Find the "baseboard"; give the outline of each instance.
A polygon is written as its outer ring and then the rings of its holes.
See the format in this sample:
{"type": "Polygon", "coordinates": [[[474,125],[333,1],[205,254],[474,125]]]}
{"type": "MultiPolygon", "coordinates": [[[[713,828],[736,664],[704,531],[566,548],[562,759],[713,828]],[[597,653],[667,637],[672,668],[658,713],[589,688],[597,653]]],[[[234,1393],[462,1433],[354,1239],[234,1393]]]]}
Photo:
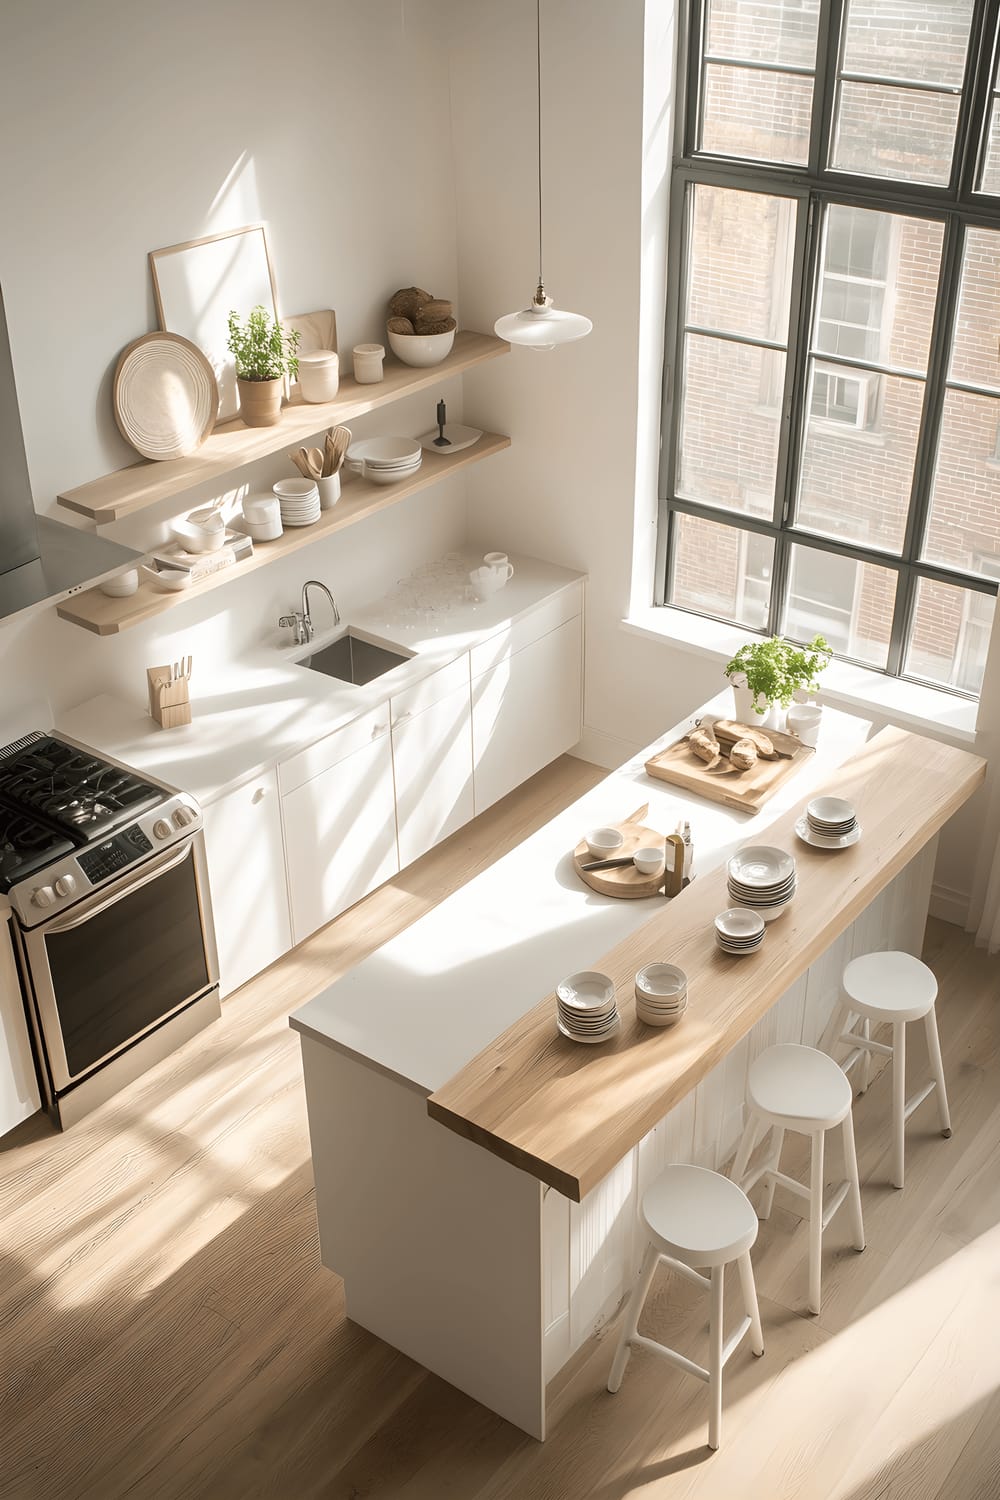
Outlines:
{"type": "Polygon", "coordinates": [[[630,742],[592,727],[584,725],[583,733],[579,742],[569,753],[578,758],[608,770],[615,770],[643,749],[643,745],[630,742]]]}
{"type": "Polygon", "coordinates": [[[932,887],[929,904],[929,915],[965,929],[968,921],[970,900],[970,894],[936,883],[932,887]]]}

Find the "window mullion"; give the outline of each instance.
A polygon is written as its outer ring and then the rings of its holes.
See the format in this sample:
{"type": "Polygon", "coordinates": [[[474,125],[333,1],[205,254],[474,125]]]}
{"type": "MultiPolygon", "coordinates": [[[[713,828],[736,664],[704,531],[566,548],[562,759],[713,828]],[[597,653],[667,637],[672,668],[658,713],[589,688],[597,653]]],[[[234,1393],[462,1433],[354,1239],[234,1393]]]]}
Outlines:
{"type": "Polygon", "coordinates": [[[809,166],[813,178],[824,176],[829,158],[836,103],[839,89],[838,78],[842,45],[844,7],[847,0],[821,0],[819,20],[809,166]]]}
{"type": "Polygon", "coordinates": [[[960,201],[968,201],[975,192],[981,164],[985,157],[990,121],[990,107],[1000,22],[1000,0],[981,0],[976,9],[968,51],[962,98],[958,121],[952,182],[960,201]]]}

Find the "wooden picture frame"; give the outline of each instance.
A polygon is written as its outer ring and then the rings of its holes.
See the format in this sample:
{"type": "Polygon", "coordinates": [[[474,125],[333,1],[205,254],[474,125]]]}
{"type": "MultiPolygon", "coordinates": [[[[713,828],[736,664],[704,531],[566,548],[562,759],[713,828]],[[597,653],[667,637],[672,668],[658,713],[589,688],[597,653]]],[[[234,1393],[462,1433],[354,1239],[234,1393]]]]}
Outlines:
{"type": "Polygon", "coordinates": [[[226,421],[236,416],[239,408],[234,361],[227,348],[229,311],[236,310],[243,319],[256,305],[263,305],[275,319],[279,319],[277,290],[263,222],[188,241],[148,253],[159,329],[184,336],[202,350],[213,367],[220,392],[218,421],[226,421]]]}

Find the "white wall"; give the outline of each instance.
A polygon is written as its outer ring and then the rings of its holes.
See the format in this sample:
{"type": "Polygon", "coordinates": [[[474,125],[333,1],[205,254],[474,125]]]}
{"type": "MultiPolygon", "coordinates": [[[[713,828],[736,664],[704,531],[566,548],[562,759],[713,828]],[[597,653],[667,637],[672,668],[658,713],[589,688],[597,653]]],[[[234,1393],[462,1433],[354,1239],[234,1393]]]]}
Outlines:
{"type": "MultiPolygon", "coordinates": [[[[78,6],[41,0],[38,4],[0,7],[0,270],[36,509],[55,513],[55,493],[135,460],[111,417],[110,378],[121,346],[156,325],[147,260],[150,249],[265,219],[283,312],[294,313],[332,305],[337,311],[342,355],[357,341],[381,336],[388,293],[414,281],[446,296],[457,292],[456,237],[446,52],[448,0],[238,0],[176,0],[160,6],[101,0],[78,6]]],[[[105,689],[143,697],[145,666],[191,650],[203,669],[218,668],[267,630],[312,573],[328,581],[348,609],[464,536],[464,483],[457,478],[344,534],[112,640],[101,640],[56,619],[54,611],[0,625],[0,687],[6,700],[45,691],[57,711],[105,689]]],[[[433,424],[430,396],[363,419],[356,431],[416,431],[433,424]]],[[[203,498],[198,493],[133,523],[104,528],[104,534],[145,547],[166,536],[164,519],[203,498]]],[[[240,473],[257,488],[290,471],[280,457],[240,473]]],[[[461,382],[447,388],[455,417],[461,416],[461,382]]]]}

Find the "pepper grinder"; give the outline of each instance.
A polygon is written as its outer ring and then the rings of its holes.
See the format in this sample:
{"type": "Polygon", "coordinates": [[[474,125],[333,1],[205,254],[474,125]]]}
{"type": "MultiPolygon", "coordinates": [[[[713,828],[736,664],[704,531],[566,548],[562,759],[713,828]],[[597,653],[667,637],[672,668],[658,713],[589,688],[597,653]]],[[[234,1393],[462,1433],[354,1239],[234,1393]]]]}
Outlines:
{"type": "Polygon", "coordinates": [[[446,405],[443,399],[438,402],[436,410],[437,421],[439,429],[439,436],[433,440],[435,446],[451,446],[451,440],[446,437],[444,433],[444,429],[446,420],[446,405]]]}

